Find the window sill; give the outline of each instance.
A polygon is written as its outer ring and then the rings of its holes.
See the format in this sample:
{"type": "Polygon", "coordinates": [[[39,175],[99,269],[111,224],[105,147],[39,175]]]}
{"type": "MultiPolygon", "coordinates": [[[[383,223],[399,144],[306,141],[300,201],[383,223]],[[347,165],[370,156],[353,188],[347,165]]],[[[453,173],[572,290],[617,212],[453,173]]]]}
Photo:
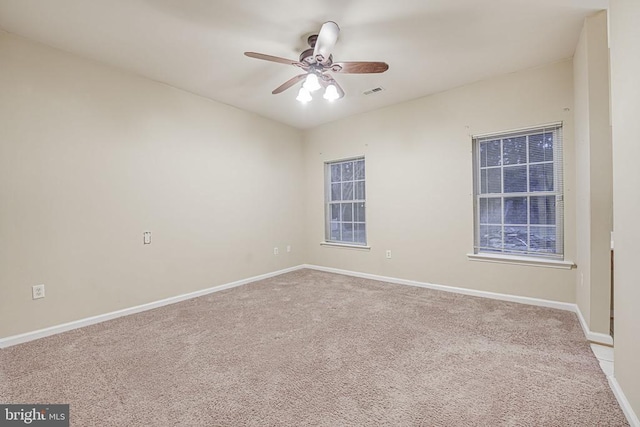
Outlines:
{"type": "Polygon", "coordinates": [[[356,249],[369,251],[372,248],[369,246],[359,245],[355,245],[342,243],[324,242],[320,242],[320,245],[323,246],[335,247],[351,249],[356,249]]]}
{"type": "Polygon", "coordinates": [[[571,261],[528,257],[481,253],[483,254],[475,254],[471,253],[466,255],[470,261],[479,261],[488,262],[509,264],[531,266],[551,268],[562,269],[571,269],[575,267],[575,264],[571,261]]]}

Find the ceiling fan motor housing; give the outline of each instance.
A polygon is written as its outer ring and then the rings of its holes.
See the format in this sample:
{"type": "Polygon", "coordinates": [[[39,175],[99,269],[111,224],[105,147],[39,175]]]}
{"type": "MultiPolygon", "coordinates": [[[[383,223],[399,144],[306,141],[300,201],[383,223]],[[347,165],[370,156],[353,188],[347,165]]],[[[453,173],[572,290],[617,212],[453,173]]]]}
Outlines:
{"type": "Polygon", "coordinates": [[[328,60],[322,65],[318,63],[317,59],[313,56],[314,48],[309,48],[304,51],[300,54],[299,61],[300,62],[306,65],[313,65],[317,64],[321,67],[318,68],[326,67],[331,67],[333,57],[330,55],[328,60]]]}
{"type": "Polygon", "coordinates": [[[315,62],[313,55],[314,49],[310,48],[305,50],[300,54],[299,61],[302,63],[307,64],[311,64],[315,62]]]}

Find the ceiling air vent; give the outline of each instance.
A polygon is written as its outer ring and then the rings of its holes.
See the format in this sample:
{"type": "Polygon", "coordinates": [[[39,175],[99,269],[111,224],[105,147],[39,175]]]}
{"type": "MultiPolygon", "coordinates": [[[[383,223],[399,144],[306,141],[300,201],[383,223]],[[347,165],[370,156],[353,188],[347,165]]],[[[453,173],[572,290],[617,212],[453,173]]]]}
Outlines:
{"type": "Polygon", "coordinates": [[[369,95],[371,94],[380,92],[384,90],[384,88],[380,87],[377,87],[373,88],[362,93],[365,95],[369,95]]]}

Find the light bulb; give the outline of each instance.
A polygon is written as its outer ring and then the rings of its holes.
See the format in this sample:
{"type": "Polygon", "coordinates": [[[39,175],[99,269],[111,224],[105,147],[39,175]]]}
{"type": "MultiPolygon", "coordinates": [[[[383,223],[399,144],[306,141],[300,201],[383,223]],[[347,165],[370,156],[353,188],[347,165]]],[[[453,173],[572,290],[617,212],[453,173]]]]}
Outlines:
{"type": "Polygon", "coordinates": [[[301,87],[296,99],[302,103],[306,103],[312,100],[312,97],[309,91],[303,86],[304,87],[301,87]]]}
{"type": "Polygon", "coordinates": [[[326,88],[323,98],[330,101],[333,101],[340,98],[339,94],[335,85],[331,84],[326,88]]]}
{"type": "Polygon", "coordinates": [[[304,82],[303,87],[310,92],[316,91],[317,90],[321,88],[317,75],[313,73],[309,73],[304,82]]]}

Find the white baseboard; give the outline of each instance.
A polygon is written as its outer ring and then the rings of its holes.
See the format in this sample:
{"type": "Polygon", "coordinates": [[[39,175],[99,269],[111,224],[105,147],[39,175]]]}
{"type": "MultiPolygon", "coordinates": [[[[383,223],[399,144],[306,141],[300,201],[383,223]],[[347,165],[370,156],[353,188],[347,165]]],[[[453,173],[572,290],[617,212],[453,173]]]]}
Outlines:
{"type": "Polygon", "coordinates": [[[610,335],[596,332],[592,332],[589,328],[578,305],[574,303],[575,307],[575,311],[577,315],[582,328],[587,339],[592,342],[605,345],[612,346],[614,345],[613,339],[610,335]]]}
{"type": "Polygon", "coordinates": [[[461,294],[518,303],[558,309],[569,311],[576,313],[587,340],[597,343],[611,346],[613,343],[613,338],[609,335],[590,331],[583,316],[576,304],[542,299],[483,291],[449,286],[396,278],[333,268],[313,265],[304,264],[304,268],[346,275],[397,284],[407,285],[461,294]]]}
{"type": "Polygon", "coordinates": [[[640,427],[640,421],[638,417],[635,413],[615,377],[616,376],[607,376],[609,384],[617,400],[631,427],[640,427]]]}
{"type": "Polygon", "coordinates": [[[240,280],[221,285],[148,303],[95,316],[82,319],[34,331],[0,339],[0,349],[68,331],[102,322],[120,317],[145,311],[224,290],[298,270],[305,268],[301,265],[240,280]]]}
{"type": "Polygon", "coordinates": [[[346,275],[397,284],[413,286],[467,295],[532,305],[552,308],[575,312],[577,315],[586,337],[590,341],[606,345],[614,345],[611,336],[590,331],[582,314],[576,304],[528,297],[497,293],[449,286],[396,278],[314,265],[305,264],[236,281],[202,290],[180,295],[149,303],[54,326],[35,331],[0,339],[0,348],[3,348],[86,326],[124,316],[179,302],[275,276],[304,268],[346,275]]]}
{"type": "Polygon", "coordinates": [[[576,304],[570,303],[484,291],[449,286],[396,278],[314,265],[305,264],[248,278],[225,284],[145,304],[70,322],[26,333],[0,339],[0,349],[37,339],[124,316],[156,308],[257,281],[305,268],[363,278],[397,284],[413,286],[467,295],[558,309],[575,312],[583,329],[585,335],[588,340],[597,343],[607,345],[613,345],[613,339],[608,335],[590,331],[580,310],[576,304]]]}
{"type": "MultiPolygon", "coordinates": [[[[305,264],[264,274],[161,300],[91,317],[0,339],[0,349],[102,322],[120,317],[145,311],[247,284],[305,268],[397,284],[413,286],[473,296],[552,308],[575,312],[585,333],[586,338],[591,341],[608,345],[614,344],[611,336],[590,331],[580,310],[576,304],[476,290],[428,283],[333,268],[314,265],[305,264]]],[[[631,427],[640,427],[640,422],[623,392],[615,377],[607,377],[611,388],[629,422],[631,427]]]]}
{"type": "Polygon", "coordinates": [[[333,268],[313,265],[304,265],[305,268],[357,277],[397,284],[413,286],[436,290],[499,300],[559,309],[569,311],[575,311],[575,304],[542,299],[497,293],[472,289],[449,286],[396,278],[333,268]]]}

